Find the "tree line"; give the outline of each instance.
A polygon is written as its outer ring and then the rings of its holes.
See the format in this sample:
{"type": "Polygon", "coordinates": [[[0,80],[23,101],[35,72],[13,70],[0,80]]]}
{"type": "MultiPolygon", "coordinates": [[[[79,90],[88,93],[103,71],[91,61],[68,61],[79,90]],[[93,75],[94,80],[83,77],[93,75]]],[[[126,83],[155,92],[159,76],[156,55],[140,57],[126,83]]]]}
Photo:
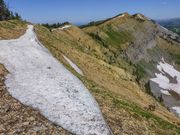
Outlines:
{"type": "Polygon", "coordinates": [[[49,29],[52,29],[61,27],[65,25],[69,25],[71,23],[67,22],[63,22],[65,23],[59,23],[47,24],[49,23],[41,24],[41,25],[49,29]]]}
{"type": "Polygon", "coordinates": [[[4,1],[5,0],[0,0],[0,21],[6,20],[15,19],[21,20],[21,16],[17,13],[14,13],[8,9],[8,7],[4,1]]]}

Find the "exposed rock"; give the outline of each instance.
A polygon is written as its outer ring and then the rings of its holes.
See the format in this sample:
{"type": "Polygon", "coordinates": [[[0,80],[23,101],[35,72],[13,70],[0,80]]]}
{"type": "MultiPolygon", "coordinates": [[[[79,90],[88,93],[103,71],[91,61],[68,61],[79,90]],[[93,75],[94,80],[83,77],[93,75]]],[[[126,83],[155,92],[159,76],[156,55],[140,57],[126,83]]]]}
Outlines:
{"type": "Polygon", "coordinates": [[[169,42],[173,42],[171,40],[175,41],[176,42],[180,43],[180,36],[177,34],[163,27],[158,24],[155,25],[157,25],[157,28],[158,32],[157,30],[158,35],[169,42]]]}

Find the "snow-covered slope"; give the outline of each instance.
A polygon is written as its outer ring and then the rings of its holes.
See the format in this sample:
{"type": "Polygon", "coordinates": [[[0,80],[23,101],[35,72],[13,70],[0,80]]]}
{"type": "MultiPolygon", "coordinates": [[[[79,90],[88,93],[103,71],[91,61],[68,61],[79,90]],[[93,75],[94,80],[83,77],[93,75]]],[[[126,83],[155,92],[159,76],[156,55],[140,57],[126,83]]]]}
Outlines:
{"type": "Polygon", "coordinates": [[[77,78],[70,72],[60,63],[38,42],[35,34],[33,31],[33,26],[30,25],[25,35],[24,35],[18,39],[14,40],[0,41],[0,63],[4,64],[7,69],[8,69],[9,73],[5,82],[9,92],[14,97],[20,101],[24,104],[32,107],[37,109],[47,118],[53,122],[61,126],[71,132],[75,134],[84,135],[94,134],[103,135],[107,135],[111,134],[111,132],[107,125],[95,100],[88,91],[81,81],[77,78]]]}

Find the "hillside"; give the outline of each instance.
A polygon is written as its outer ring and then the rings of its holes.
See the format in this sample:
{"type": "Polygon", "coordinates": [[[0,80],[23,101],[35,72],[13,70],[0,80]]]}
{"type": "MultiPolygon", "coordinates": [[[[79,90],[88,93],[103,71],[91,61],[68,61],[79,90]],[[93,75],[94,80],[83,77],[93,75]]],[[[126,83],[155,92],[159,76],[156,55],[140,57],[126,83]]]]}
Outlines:
{"type": "MultiPolygon", "coordinates": [[[[179,37],[175,34],[166,30],[143,15],[137,14],[132,16],[126,13],[91,25],[85,26],[81,29],[71,24],[65,25],[59,28],[49,30],[49,29],[40,25],[35,25],[34,30],[38,37],[39,41],[28,38],[29,42],[25,43],[28,45],[32,42],[42,43],[61,64],[82,81],[85,86],[94,97],[99,105],[103,115],[107,124],[115,135],[124,134],[146,135],[147,134],[158,135],[180,134],[180,120],[165,107],[163,103],[156,100],[150,93],[149,85],[149,80],[156,77],[155,74],[161,72],[164,77],[173,78],[174,72],[178,73],[179,65],[179,37]],[[170,67],[173,71],[168,74],[165,67],[170,67]],[[157,64],[162,67],[162,71],[158,71],[157,64]],[[175,65],[173,69],[168,63],[175,65]]],[[[0,112],[0,117],[3,118],[2,127],[4,127],[3,133],[9,134],[17,129],[16,134],[30,133],[41,134],[70,134],[59,126],[64,126],[67,131],[72,132],[69,128],[62,124],[56,125],[49,121],[54,121],[49,117],[43,118],[48,115],[38,109],[30,103],[30,107],[23,105],[17,100],[10,96],[8,92],[16,89],[4,88],[4,78],[8,71],[2,66],[0,71],[2,75],[1,87],[3,98],[0,102],[0,107],[4,109],[0,112]],[[5,105],[10,106],[8,110],[2,107],[5,105]],[[6,126],[10,123],[14,123],[11,128],[6,126]],[[9,102],[2,102],[7,99],[9,102]]],[[[26,24],[17,21],[9,31],[9,22],[12,25],[11,21],[5,21],[4,25],[0,25],[0,29],[6,31],[0,34],[1,39],[7,39],[16,38],[20,36],[25,32],[26,24]],[[10,30],[11,35],[4,35],[4,33],[9,33],[10,30]]],[[[12,59],[21,59],[13,68],[9,68],[11,73],[16,72],[11,75],[13,75],[17,72],[14,68],[21,69],[24,71],[35,66],[29,67],[35,61],[28,61],[33,58],[36,62],[36,55],[31,55],[30,48],[28,50],[24,45],[22,49],[14,49],[22,52],[23,58],[15,57],[12,59]],[[23,65],[22,60],[28,57],[23,65]],[[18,66],[19,62],[22,66],[18,66]],[[25,52],[22,51],[24,48],[25,52]]],[[[58,80],[61,80],[62,78],[57,69],[45,66],[48,62],[44,58],[42,62],[37,62],[39,69],[49,70],[47,76],[56,73],[58,80]]],[[[33,49],[36,53],[39,58],[42,58],[38,51],[33,49]]],[[[17,84],[12,81],[9,81],[10,86],[17,84]]],[[[42,82],[43,78],[38,81],[32,79],[32,82],[42,82]]],[[[38,86],[33,89],[28,91],[32,92],[36,89],[39,90],[38,86]]],[[[27,82],[17,87],[29,85],[27,82]]],[[[30,74],[36,75],[29,71],[24,73],[30,74]]],[[[24,76],[25,79],[28,79],[30,75],[24,76]]],[[[47,84],[55,83],[48,80],[47,84]]],[[[23,103],[27,105],[27,102],[33,102],[33,100],[23,103]]],[[[178,79],[174,79],[174,85],[178,79]]],[[[9,62],[11,55],[8,55],[9,62]]],[[[42,77],[39,74],[36,78],[42,77]]],[[[7,47],[2,44],[2,48],[7,47]]],[[[61,123],[61,118],[59,118],[59,123],[61,123]]],[[[12,62],[8,67],[13,65],[12,62]]],[[[38,47],[37,43],[35,48],[38,47]]],[[[47,95],[50,96],[51,92],[47,95]]],[[[67,114],[69,113],[67,108],[67,114]]]]}
{"type": "Polygon", "coordinates": [[[128,14],[124,14],[117,17],[102,24],[98,25],[91,26],[83,28],[83,30],[93,37],[96,40],[112,52],[114,56],[112,58],[113,64],[117,65],[128,70],[130,68],[123,67],[119,63],[118,58],[123,58],[127,63],[131,64],[131,63],[135,64],[137,78],[139,82],[144,81],[146,82],[145,78],[149,75],[149,76],[153,76],[154,65],[160,61],[162,57],[166,58],[169,62],[173,60],[178,65],[176,65],[178,69],[179,65],[179,43],[180,39],[179,36],[165,29],[159,25],[140,14],[138,14],[131,16],[128,14]]]}
{"type": "MultiPolygon", "coordinates": [[[[134,37],[121,40],[121,38],[119,34],[116,36],[120,37],[120,41],[117,41],[113,36],[113,39],[107,39],[102,42],[109,43],[113,42],[107,46],[102,43],[100,36],[96,37],[98,36],[90,33],[94,30],[99,30],[98,35],[107,36],[103,33],[99,32],[100,30],[98,28],[105,25],[111,22],[118,24],[120,23],[115,20],[121,17],[117,16],[117,18],[113,18],[114,20],[109,20],[104,22],[97,26],[89,26],[82,29],[72,25],[67,27],[65,26],[51,31],[44,27],[37,25],[35,29],[39,39],[50,51],[59,61],[63,62],[65,66],[77,76],[81,79],[95,97],[100,106],[103,113],[108,123],[112,130],[116,134],[124,133],[131,134],[131,133],[138,134],[155,134],[155,132],[161,134],[171,134],[173,131],[169,129],[166,130],[169,124],[165,122],[166,120],[170,122],[178,120],[179,122],[178,118],[174,117],[172,113],[171,113],[151,96],[145,92],[144,88],[140,87],[137,81],[137,77],[134,73],[136,70],[136,65],[137,61],[133,63],[124,58],[122,54],[114,58],[114,52],[122,52],[123,49],[126,49],[126,40],[134,40],[134,37]],[[79,75],[64,58],[63,55],[67,56],[70,60],[77,64],[84,74],[84,76],[79,75]],[[119,50],[118,42],[123,44],[124,46],[119,50]],[[156,127],[156,121],[159,124],[156,127]],[[166,123],[165,125],[162,123],[166,123]],[[93,30],[90,32],[88,31],[93,30]]],[[[141,26],[142,20],[134,19],[134,17],[127,15],[132,21],[132,22],[127,21],[124,25],[128,22],[128,23],[132,24],[136,21],[137,26],[141,26]]],[[[122,36],[129,36],[126,32],[122,32],[122,36]]],[[[147,21],[147,25],[153,26],[154,23],[148,22],[147,21]]],[[[145,28],[141,28],[142,31],[145,28]]],[[[116,32],[114,35],[118,34],[116,32]]]]}
{"type": "MultiPolygon", "coordinates": [[[[180,57],[180,37],[176,34],[170,31],[151,20],[141,14],[130,15],[126,13],[109,20],[105,21],[105,23],[84,27],[83,30],[108,49],[114,54],[113,59],[112,57],[113,64],[123,68],[129,72],[136,76],[136,81],[148,92],[152,94],[161,101],[172,110],[175,106],[179,106],[179,101],[177,98],[179,94],[177,94],[179,89],[179,71],[180,67],[179,63],[180,57]],[[121,66],[118,58],[122,59],[134,67],[134,71],[132,73],[131,68],[121,66]],[[167,71],[164,66],[173,68],[173,71],[167,71]],[[163,77],[157,82],[150,78],[158,78],[163,77]],[[164,83],[175,79],[175,83],[164,83]],[[157,65],[163,62],[165,64],[161,67],[157,65]],[[171,95],[170,93],[175,90],[175,93],[171,95]],[[170,85],[174,85],[173,89],[170,85]],[[166,87],[162,85],[168,85],[166,87]],[[161,72],[159,75],[159,71],[161,72]]],[[[175,110],[176,114],[179,111],[175,110]]]]}
{"type": "Polygon", "coordinates": [[[17,38],[25,32],[26,27],[26,23],[18,20],[10,20],[8,21],[1,21],[0,24],[0,40],[4,39],[8,40],[6,39],[13,39],[17,38]]]}

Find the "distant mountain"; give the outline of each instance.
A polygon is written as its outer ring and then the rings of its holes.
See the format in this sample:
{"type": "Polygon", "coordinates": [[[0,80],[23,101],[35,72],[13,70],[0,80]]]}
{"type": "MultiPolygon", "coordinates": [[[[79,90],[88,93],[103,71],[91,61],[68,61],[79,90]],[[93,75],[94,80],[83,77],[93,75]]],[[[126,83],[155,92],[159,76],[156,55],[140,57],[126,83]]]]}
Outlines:
{"type": "Polygon", "coordinates": [[[180,36],[180,18],[176,18],[174,19],[162,20],[158,21],[159,24],[174,32],[178,33],[180,36]]]}
{"type": "Polygon", "coordinates": [[[175,18],[173,19],[161,20],[157,21],[162,25],[168,27],[180,27],[180,18],[175,18]]]}

